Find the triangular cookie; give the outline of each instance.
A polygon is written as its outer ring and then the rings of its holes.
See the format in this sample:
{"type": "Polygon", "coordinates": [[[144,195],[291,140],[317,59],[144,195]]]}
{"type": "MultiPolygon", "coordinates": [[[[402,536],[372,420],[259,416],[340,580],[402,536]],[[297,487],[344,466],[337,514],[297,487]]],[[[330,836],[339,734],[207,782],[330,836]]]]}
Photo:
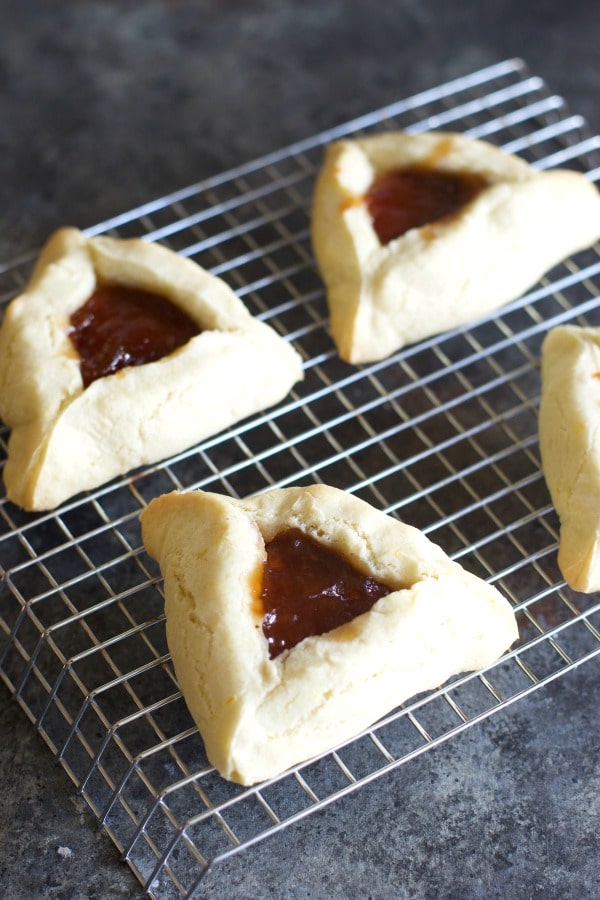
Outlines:
{"type": "MultiPolygon", "coordinates": [[[[164,576],[167,639],[181,690],[204,740],[208,758],[224,777],[246,785],[266,779],[355,735],[414,694],[438,686],[455,673],[489,666],[518,636],[511,605],[493,587],[463,570],[420,532],[374,509],[368,503],[333,487],[321,485],[303,488],[275,489],[243,501],[204,492],[166,494],[153,500],[141,516],[143,541],[150,555],[158,561],[164,576]],[[333,552],[352,568],[353,577],[366,576],[374,604],[372,608],[338,626],[283,649],[272,629],[273,614],[263,595],[267,585],[265,559],[277,576],[275,594],[287,591],[286,569],[307,587],[309,595],[301,605],[309,609],[354,590],[346,575],[328,578],[315,590],[326,560],[314,580],[301,547],[299,557],[273,557],[273,541],[291,535],[295,542],[298,531],[326,554],[333,552]]],[[[276,614],[295,630],[304,612],[285,617],[286,609],[276,614]]]]}
{"type": "MultiPolygon", "coordinates": [[[[245,417],[280,401],[302,376],[301,360],[296,351],[267,325],[254,319],[226,283],[166,248],[140,240],[122,240],[106,237],[87,238],[75,228],[57,230],[44,247],[25,292],[9,305],[0,332],[0,416],[12,430],[4,476],[8,498],[28,510],[50,509],[83,489],[91,489],[128,470],[173,455],[245,417]],[[134,299],[129,323],[134,333],[110,349],[108,373],[87,383],[82,357],[74,345],[79,334],[94,336],[96,324],[103,327],[106,341],[115,337],[114,320],[101,318],[96,307],[88,314],[88,303],[106,288],[120,315],[123,292],[134,299]],[[129,342],[144,351],[150,350],[145,321],[139,330],[139,315],[147,312],[152,300],[191,325],[193,336],[166,342],[167,355],[136,365],[129,342]]],[[[166,327],[161,319],[154,323],[154,337],[162,341],[166,327]]]]}
{"type": "Polygon", "coordinates": [[[312,216],[312,238],[315,255],[326,286],[332,335],[342,359],[355,364],[382,359],[402,346],[473,320],[519,296],[560,260],[594,242],[600,235],[600,194],[582,174],[561,170],[538,173],[525,162],[485,142],[449,133],[410,134],[397,132],[337,141],[328,147],[315,189],[312,216]],[[407,226],[409,230],[390,240],[390,236],[407,226]]]}
{"type": "Polygon", "coordinates": [[[539,415],[539,435],[542,466],[547,485],[560,520],[560,534],[558,563],[565,580],[575,590],[589,593],[600,589],[600,328],[565,325],[550,330],[542,346],[542,391],[539,415]]]}

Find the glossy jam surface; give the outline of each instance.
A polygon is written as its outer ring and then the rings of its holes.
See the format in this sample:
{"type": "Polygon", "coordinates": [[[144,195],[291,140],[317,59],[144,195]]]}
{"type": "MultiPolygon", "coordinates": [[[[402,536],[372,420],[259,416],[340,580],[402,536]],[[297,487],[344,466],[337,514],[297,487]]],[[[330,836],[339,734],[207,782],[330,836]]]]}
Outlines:
{"type": "Polygon", "coordinates": [[[190,317],[164,297],[144,291],[114,284],[100,284],[86,302],[71,315],[69,335],[80,357],[80,367],[85,388],[95,380],[129,366],[135,366],[160,359],[184,344],[201,329],[190,317]]]}
{"type": "Polygon", "coordinates": [[[381,243],[385,245],[413,228],[419,228],[455,214],[474,199],[489,184],[483,176],[471,173],[447,172],[425,167],[414,167],[385,173],[373,183],[366,194],[364,200],[372,220],[374,229],[381,243]]]}
{"type": "Polygon", "coordinates": [[[372,578],[361,574],[340,554],[305,535],[298,529],[289,529],[276,536],[266,547],[267,557],[264,567],[261,598],[264,615],[262,627],[269,646],[269,653],[272,660],[284,651],[292,648],[306,637],[320,635],[348,622],[370,609],[378,599],[390,593],[391,589],[372,578]]]}

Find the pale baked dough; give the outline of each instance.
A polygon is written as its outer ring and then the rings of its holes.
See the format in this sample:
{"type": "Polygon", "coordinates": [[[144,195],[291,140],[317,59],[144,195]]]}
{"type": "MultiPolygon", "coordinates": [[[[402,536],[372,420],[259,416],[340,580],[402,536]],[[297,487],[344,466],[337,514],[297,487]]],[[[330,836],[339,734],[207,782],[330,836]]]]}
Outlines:
{"type": "Polygon", "coordinates": [[[247,785],[269,778],[354,736],[414,694],[441,685],[454,673],[488,667],[518,636],[513,610],[497,590],[453,562],[420,532],[386,515],[356,497],[327,485],[274,490],[241,501],[206,492],[172,493],[154,499],[141,515],[143,541],[150,555],[159,562],[164,579],[167,638],[180,688],[203,738],[209,760],[225,778],[247,785]],[[288,527],[294,527],[342,553],[362,574],[370,574],[393,589],[368,612],[325,634],[307,639],[271,660],[261,626],[260,594],[266,542],[288,527]]]}
{"type": "Polygon", "coordinates": [[[600,328],[565,325],[556,327],[548,333],[542,346],[542,391],[539,415],[539,435],[542,466],[547,485],[560,521],[558,563],[565,580],[573,589],[583,592],[600,591],[600,328]]]}
{"type": "Polygon", "coordinates": [[[51,509],[79,491],[91,489],[135,467],[157,461],[177,453],[245,417],[280,401],[302,376],[301,359],[294,349],[269,326],[254,319],[226,283],[192,262],[159,245],[137,240],[122,240],[106,237],[87,238],[75,228],[57,230],[43,249],[24,293],[9,305],[0,332],[0,417],[12,428],[4,474],[7,497],[27,510],[51,509]],[[98,279],[161,294],[182,309],[204,330],[176,351],[157,361],[127,368],[94,381],[84,391],[77,354],[68,336],[69,318],[92,294],[98,279]]]}
{"type": "Polygon", "coordinates": [[[578,173],[564,169],[538,173],[525,162],[487,143],[456,134],[438,133],[409,134],[396,132],[339,141],[328,146],[315,188],[312,215],[312,240],[316,258],[326,287],[332,335],[342,359],[355,364],[382,359],[405,345],[479,318],[521,294],[559,261],[600,238],[600,196],[595,186],[578,173]],[[460,212],[438,223],[411,230],[382,247],[362,198],[380,174],[420,164],[444,171],[478,173],[489,179],[489,186],[460,212]]]}

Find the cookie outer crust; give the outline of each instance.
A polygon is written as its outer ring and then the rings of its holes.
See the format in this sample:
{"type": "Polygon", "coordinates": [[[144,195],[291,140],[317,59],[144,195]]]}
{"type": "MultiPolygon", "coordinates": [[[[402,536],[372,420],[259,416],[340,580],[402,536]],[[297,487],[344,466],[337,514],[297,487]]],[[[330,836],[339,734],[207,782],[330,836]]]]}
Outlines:
{"type": "Polygon", "coordinates": [[[313,487],[276,489],[243,501],[205,492],[171,493],[154,499],[141,515],[142,535],[147,552],[159,563],[164,579],[167,639],[180,688],[204,741],[209,760],[225,778],[247,785],[267,779],[356,735],[411,696],[441,684],[455,673],[489,666],[518,636],[513,610],[496,589],[462,569],[416,529],[401,523],[346,492],[322,484],[313,487]],[[295,527],[343,554],[361,573],[374,575],[392,588],[370,611],[325,634],[308,638],[274,659],[269,658],[267,641],[262,632],[260,595],[266,542],[288,527],[295,527]]]}
{"type": "Polygon", "coordinates": [[[140,240],[122,240],[106,237],[87,238],[75,228],[57,230],[43,249],[24,293],[9,305],[0,332],[0,416],[12,430],[4,473],[7,497],[27,510],[51,509],[78,492],[91,489],[135,467],[152,463],[184,450],[241,419],[280,401],[303,375],[298,353],[266,324],[256,321],[229,287],[194,263],[163,247],[140,240]],[[84,390],[78,355],[68,336],[69,318],[89,297],[99,279],[160,294],[185,311],[204,330],[174,352],[155,362],[129,367],[95,381],[84,390]]]}
{"type": "Polygon", "coordinates": [[[565,325],[556,327],[548,333],[542,346],[542,390],[539,414],[539,439],[543,472],[554,505],[560,520],[558,563],[564,578],[574,590],[589,593],[600,589],[600,328],[565,325]]]}
{"type": "Polygon", "coordinates": [[[336,141],[327,147],[314,192],[312,216],[312,244],[327,292],[332,334],[342,360],[358,364],[382,359],[405,345],[482,317],[521,294],[563,258],[594,243],[600,236],[600,196],[595,186],[579,173],[565,170],[537,172],[523,161],[485,142],[450,133],[411,134],[395,132],[353,140],[336,141]],[[462,210],[444,221],[413,229],[382,247],[362,198],[375,179],[383,173],[417,164],[444,171],[480,173],[490,184],[462,210]]]}

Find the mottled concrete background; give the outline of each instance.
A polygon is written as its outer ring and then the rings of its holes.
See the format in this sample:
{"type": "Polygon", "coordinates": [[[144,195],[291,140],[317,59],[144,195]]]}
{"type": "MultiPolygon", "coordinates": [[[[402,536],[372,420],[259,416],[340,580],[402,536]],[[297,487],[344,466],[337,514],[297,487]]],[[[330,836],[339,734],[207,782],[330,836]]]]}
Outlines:
{"type": "MultiPolygon", "coordinates": [[[[558,0],[466,0],[460,3],[418,0],[308,0],[304,2],[169,0],[82,2],[63,0],[0,0],[0,261],[39,246],[51,230],[63,224],[85,226],[411,94],[511,56],[519,56],[598,131],[600,5],[590,0],[567,4],[558,0]]],[[[399,771],[395,777],[378,783],[228,863],[205,880],[206,897],[380,898],[590,898],[598,896],[600,797],[597,684],[600,670],[597,660],[399,771]]],[[[100,833],[63,772],[4,688],[0,688],[0,897],[4,898],[105,898],[138,896],[137,884],[107,838],[100,833]]]]}

